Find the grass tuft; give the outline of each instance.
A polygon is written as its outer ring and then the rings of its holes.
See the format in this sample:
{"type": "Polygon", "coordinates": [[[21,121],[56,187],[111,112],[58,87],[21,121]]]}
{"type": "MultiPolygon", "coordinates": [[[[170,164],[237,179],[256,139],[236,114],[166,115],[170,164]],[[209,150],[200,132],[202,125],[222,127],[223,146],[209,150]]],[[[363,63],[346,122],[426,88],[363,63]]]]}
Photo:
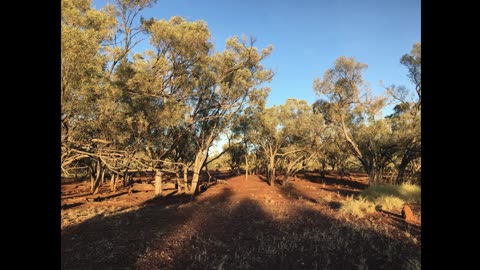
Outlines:
{"type": "Polygon", "coordinates": [[[352,195],[351,197],[347,197],[346,201],[342,203],[341,210],[342,213],[348,213],[360,218],[364,217],[365,213],[371,213],[375,211],[375,204],[369,201],[362,197],[359,197],[355,199],[354,199],[352,195]]]}

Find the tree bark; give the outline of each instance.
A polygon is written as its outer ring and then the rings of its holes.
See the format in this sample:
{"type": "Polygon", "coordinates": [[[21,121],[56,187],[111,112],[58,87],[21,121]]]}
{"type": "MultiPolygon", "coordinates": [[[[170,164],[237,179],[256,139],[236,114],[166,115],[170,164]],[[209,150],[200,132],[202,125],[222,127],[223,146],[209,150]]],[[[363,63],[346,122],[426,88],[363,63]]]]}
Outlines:
{"type": "Polygon", "coordinates": [[[245,181],[249,180],[248,179],[248,159],[246,154],[245,157],[245,162],[246,166],[245,175],[245,181]]]}
{"type": "Polygon", "coordinates": [[[397,185],[398,184],[402,184],[404,181],[404,177],[406,168],[409,162],[409,160],[404,157],[401,162],[399,166],[398,167],[398,172],[396,180],[397,185]]]}
{"type": "Polygon", "coordinates": [[[116,183],[115,178],[116,180],[116,175],[112,172],[110,183],[110,188],[112,192],[115,192],[116,190],[116,183]]]}
{"type": "Polygon", "coordinates": [[[104,179],[105,173],[106,169],[105,171],[105,166],[102,168],[101,181],[102,186],[104,183],[104,179]]]}
{"type": "Polygon", "coordinates": [[[187,188],[189,187],[187,186],[188,180],[188,168],[185,164],[183,173],[184,179],[183,188],[185,193],[189,192],[188,191],[187,188]]]}
{"type": "Polygon", "coordinates": [[[369,178],[369,186],[374,185],[382,183],[382,180],[383,170],[372,165],[369,171],[367,171],[369,178]]]}
{"type": "Polygon", "coordinates": [[[325,179],[325,170],[326,162],[325,158],[323,158],[321,163],[322,165],[321,174],[321,178],[324,179],[325,179]]]}
{"type": "Polygon", "coordinates": [[[271,156],[268,168],[268,178],[269,184],[270,186],[274,186],[275,178],[275,167],[274,156],[271,156]]]}
{"type": "Polygon", "coordinates": [[[93,194],[94,189],[95,173],[96,172],[92,169],[90,173],[90,190],[93,194]]]}
{"type": "Polygon", "coordinates": [[[162,178],[161,171],[159,170],[155,170],[155,193],[156,197],[157,195],[161,196],[163,189],[162,182],[162,178]]]}
{"type": "Polygon", "coordinates": [[[96,164],[96,169],[95,178],[93,186],[93,194],[97,194],[99,191],[100,182],[102,173],[102,166],[100,160],[98,160],[96,164]]]}
{"type": "Polygon", "coordinates": [[[194,194],[197,192],[199,177],[202,166],[204,161],[202,155],[202,151],[199,151],[196,156],[194,164],[192,182],[190,188],[188,191],[188,194],[194,194]]]}

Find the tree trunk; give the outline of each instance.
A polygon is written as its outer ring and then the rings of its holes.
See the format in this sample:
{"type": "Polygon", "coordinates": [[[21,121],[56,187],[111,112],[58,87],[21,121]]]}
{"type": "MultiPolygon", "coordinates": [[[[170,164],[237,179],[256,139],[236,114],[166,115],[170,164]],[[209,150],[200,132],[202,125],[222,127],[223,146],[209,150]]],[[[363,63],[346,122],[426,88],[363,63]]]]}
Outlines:
{"type": "Polygon", "coordinates": [[[155,170],[155,183],[154,181],[155,187],[155,194],[156,196],[159,195],[161,196],[163,190],[162,183],[162,178],[161,171],[159,170],[155,170]]]}
{"type": "Polygon", "coordinates": [[[116,190],[116,175],[112,172],[110,183],[110,188],[112,192],[115,192],[116,190]]]}
{"type": "Polygon", "coordinates": [[[102,186],[104,184],[104,180],[105,172],[105,170],[106,172],[105,167],[102,168],[101,181],[102,186]]]}
{"type": "Polygon", "coordinates": [[[285,176],[283,181],[282,182],[282,186],[285,186],[289,180],[290,176],[290,169],[287,169],[285,172],[285,176]]]}
{"type": "Polygon", "coordinates": [[[275,166],[274,157],[270,157],[270,160],[268,168],[268,178],[269,184],[270,186],[274,186],[275,178],[275,166]]]}
{"type": "Polygon", "coordinates": [[[95,173],[94,169],[91,169],[90,174],[90,191],[93,192],[94,190],[95,173]]]}
{"type": "Polygon", "coordinates": [[[325,179],[325,172],[326,160],[324,159],[323,158],[321,163],[322,165],[321,174],[321,178],[324,179],[325,179]]]}
{"type": "Polygon", "coordinates": [[[382,178],[383,170],[375,167],[374,167],[370,169],[368,173],[369,179],[369,183],[370,187],[372,185],[380,184],[382,182],[382,178]]]}
{"type": "Polygon", "coordinates": [[[197,153],[194,164],[193,174],[192,181],[190,188],[188,191],[188,194],[194,194],[197,192],[199,177],[200,172],[204,161],[202,157],[202,152],[198,152],[200,153],[197,153]]]}
{"type": "Polygon", "coordinates": [[[176,178],[176,185],[177,193],[181,193],[182,192],[181,185],[180,177],[178,175],[176,178]]]}
{"type": "Polygon", "coordinates": [[[247,181],[248,177],[248,162],[247,155],[245,155],[245,163],[246,167],[245,174],[245,181],[247,181]]]}
{"type": "Polygon", "coordinates": [[[93,186],[93,194],[97,194],[99,191],[100,182],[102,173],[102,166],[100,162],[101,161],[97,161],[96,168],[95,178],[93,186]]]}
{"type": "Polygon", "coordinates": [[[269,181],[270,186],[274,186],[275,184],[275,180],[276,176],[275,167],[273,167],[272,169],[271,167],[271,172],[270,176],[269,181]]]}
{"type": "Polygon", "coordinates": [[[183,186],[184,192],[188,192],[187,188],[189,187],[187,186],[188,180],[188,168],[185,164],[183,173],[184,181],[183,186]]]}
{"type": "Polygon", "coordinates": [[[397,185],[398,184],[402,184],[404,181],[404,177],[406,168],[409,162],[409,160],[404,158],[401,162],[399,166],[398,167],[398,172],[396,180],[397,185]]]}

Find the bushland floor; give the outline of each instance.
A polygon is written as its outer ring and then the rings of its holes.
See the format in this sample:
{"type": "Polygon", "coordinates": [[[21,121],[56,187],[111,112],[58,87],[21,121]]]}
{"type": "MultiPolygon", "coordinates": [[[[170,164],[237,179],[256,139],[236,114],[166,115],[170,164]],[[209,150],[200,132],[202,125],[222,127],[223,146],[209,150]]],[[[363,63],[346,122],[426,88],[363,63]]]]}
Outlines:
{"type": "MultiPolygon", "coordinates": [[[[216,176],[227,180],[213,185],[195,197],[177,194],[173,186],[168,185],[162,197],[154,197],[151,184],[135,184],[139,191],[130,193],[124,188],[113,194],[107,192],[108,186],[102,187],[101,201],[90,201],[88,182],[62,184],[61,264],[63,269],[294,269],[413,269],[420,263],[421,235],[421,223],[406,223],[397,212],[377,211],[362,218],[358,218],[341,213],[339,208],[348,195],[358,194],[366,186],[367,176],[360,174],[344,178],[331,174],[322,182],[316,173],[304,173],[285,186],[276,185],[270,188],[263,176],[250,175],[246,182],[244,176],[228,177],[225,173],[216,176]]],[[[421,213],[419,205],[415,205],[411,208],[419,221],[421,213]]]]}

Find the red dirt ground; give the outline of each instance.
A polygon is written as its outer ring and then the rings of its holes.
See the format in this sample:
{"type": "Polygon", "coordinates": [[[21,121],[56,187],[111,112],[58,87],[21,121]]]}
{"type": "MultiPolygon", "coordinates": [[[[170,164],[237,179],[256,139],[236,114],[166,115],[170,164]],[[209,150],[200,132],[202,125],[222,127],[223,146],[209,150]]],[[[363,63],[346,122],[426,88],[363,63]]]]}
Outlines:
{"type": "Polygon", "coordinates": [[[164,192],[164,198],[154,198],[153,191],[128,194],[125,189],[113,194],[106,193],[107,187],[103,187],[105,199],[99,202],[87,201],[89,187],[87,182],[62,185],[62,210],[61,239],[62,269],[368,269],[403,269],[419,263],[421,241],[420,206],[412,206],[413,213],[417,216],[418,223],[407,223],[401,218],[400,213],[376,212],[361,218],[340,214],[339,208],[346,195],[359,193],[366,185],[366,177],[362,175],[353,176],[348,179],[341,179],[329,174],[326,181],[318,181],[318,174],[308,172],[285,186],[268,186],[263,177],[251,175],[246,182],[244,176],[231,177],[225,184],[219,183],[212,186],[198,196],[176,195],[172,186],[164,192]]]}

